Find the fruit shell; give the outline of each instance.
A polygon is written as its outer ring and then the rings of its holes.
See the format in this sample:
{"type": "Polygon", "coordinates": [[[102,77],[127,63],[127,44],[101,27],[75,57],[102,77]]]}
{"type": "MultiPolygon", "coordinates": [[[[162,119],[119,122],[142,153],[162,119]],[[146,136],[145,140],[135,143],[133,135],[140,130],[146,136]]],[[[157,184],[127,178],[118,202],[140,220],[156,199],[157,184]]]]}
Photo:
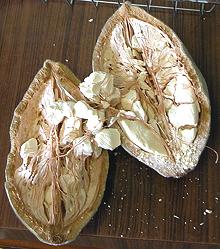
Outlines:
{"type": "Polygon", "coordinates": [[[101,202],[105,188],[105,186],[108,170],[109,163],[107,151],[103,151],[101,156],[92,162],[91,167],[95,165],[101,165],[101,171],[99,179],[95,179],[97,178],[95,174],[92,177],[94,181],[100,181],[98,193],[91,207],[87,208],[86,212],[83,213],[83,220],[79,216],[70,227],[67,228],[70,230],[68,236],[65,228],[56,234],[53,234],[53,229],[52,225],[44,226],[27,211],[21,198],[15,187],[13,178],[16,167],[16,165],[20,165],[22,159],[19,159],[19,151],[20,145],[24,142],[26,134],[31,130],[27,127],[32,127],[35,113],[34,110],[35,105],[39,97],[46,85],[47,81],[52,74],[56,74],[61,78],[67,79],[68,80],[62,83],[65,88],[77,98],[83,98],[80,93],[78,87],[79,81],[71,71],[65,66],[63,64],[54,62],[50,60],[46,60],[43,66],[36,75],[33,81],[19,104],[15,109],[13,119],[10,128],[10,134],[11,148],[7,159],[7,163],[5,171],[5,189],[10,203],[15,213],[22,223],[41,241],[47,244],[54,245],[64,245],[74,240],[85,225],[86,225],[97,210],[101,202]],[[31,115],[31,119],[27,119],[29,115],[31,115]]]}
{"type": "Polygon", "coordinates": [[[185,47],[173,30],[163,23],[140,8],[132,6],[129,2],[126,2],[110,17],[104,26],[94,48],[92,66],[93,64],[93,71],[105,71],[104,64],[102,60],[103,49],[107,40],[111,37],[111,34],[116,25],[125,19],[130,17],[138,19],[151,24],[167,34],[172,43],[175,44],[176,52],[184,63],[185,68],[193,83],[201,106],[200,121],[198,128],[198,134],[193,144],[192,151],[194,152],[188,157],[191,162],[189,167],[188,162],[183,159],[178,163],[174,163],[164,157],[157,156],[156,157],[142,150],[128,139],[118,125],[115,125],[120,129],[122,140],[122,147],[130,154],[135,157],[140,161],[157,171],[160,174],[166,177],[180,177],[184,175],[188,172],[194,169],[205,146],[209,135],[211,118],[211,111],[207,86],[204,78],[185,47]]]}

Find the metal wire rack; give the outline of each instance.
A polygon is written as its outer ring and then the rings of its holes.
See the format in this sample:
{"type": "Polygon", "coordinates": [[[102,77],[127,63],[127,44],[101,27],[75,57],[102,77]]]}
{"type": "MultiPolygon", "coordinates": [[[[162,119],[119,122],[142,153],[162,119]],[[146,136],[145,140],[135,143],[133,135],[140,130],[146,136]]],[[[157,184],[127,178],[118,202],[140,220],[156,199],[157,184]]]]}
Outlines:
{"type": "MultiPolygon", "coordinates": [[[[216,5],[220,4],[220,0],[168,0],[166,1],[172,4],[168,6],[164,4],[155,4],[155,0],[145,0],[144,3],[132,3],[132,5],[144,8],[148,9],[147,10],[147,11],[159,9],[157,10],[171,10],[177,13],[180,11],[195,12],[200,13],[202,16],[206,13],[210,13],[215,9],[216,5]],[[185,2],[189,2],[196,3],[196,7],[194,8],[188,8],[183,6],[185,2]],[[181,3],[181,8],[180,6],[181,3]]],[[[107,4],[116,5],[120,6],[123,2],[122,0],[66,0],[67,3],[71,6],[75,4],[75,2],[87,2],[92,3],[96,8],[100,4],[107,4]]],[[[48,0],[42,0],[44,3],[48,2],[48,0]]]]}

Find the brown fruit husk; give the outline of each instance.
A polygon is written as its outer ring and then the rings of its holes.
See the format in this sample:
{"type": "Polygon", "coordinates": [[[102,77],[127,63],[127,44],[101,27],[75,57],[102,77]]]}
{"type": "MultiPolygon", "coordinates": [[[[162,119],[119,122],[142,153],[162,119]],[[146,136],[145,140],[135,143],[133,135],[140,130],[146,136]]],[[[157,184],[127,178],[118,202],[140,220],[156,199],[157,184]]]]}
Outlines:
{"type": "MultiPolygon", "coordinates": [[[[50,140],[50,133],[47,134],[48,139],[44,141],[44,146],[41,152],[43,156],[39,156],[37,160],[33,162],[34,174],[38,174],[37,180],[32,182],[21,177],[18,168],[22,165],[22,160],[19,153],[22,144],[32,137],[38,138],[39,132],[38,125],[39,119],[42,115],[39,105],[43,94],[46,88],[50,84],[62,86],[75,100],[80,100],[84,98],[81,94],[78,88],[79,80],[73,75],[69,69],[62,64],[47,60],[37,74],[23,98],[15,110],[10,130],[11,148],[8,158],[5,172],[6,176],[5,188],[11,205],[14,211],[23,224],[40,240],[45,243],[53,245],[58,245],[65,244],[75,239],[81,230],[95,213],[99,206],[103,195],[108,169],[108,154],[104,149],[99,157],[92,156],[75,158],[67,148],[66,155],[59,157],[56,151],[59,150],[59,142],[54,149],[48,148],[48,144],[52,140],[52,145],[55,145],[55,136],[50,140]],[[49,194],[50,206],[45,206],[45,196],[46,190],[51,187],[49,194]],[[39,171],[41,160],[45,160],[45,156],[49,157],[39,171]],[[64,175],[69,177],[70,181],[64,179],[64,175]],[[47,149],[52,154],[46,154],[47,149]],[[66,161],[74,160],[67,164],[66,161]],[[61,178],[64,180],[61,185],[61,178]],[[75,182],[72,184],[73,178],[75,182]],[[67,187],[63,188],[64,184],[67,187]]],[[[69,96],[64,96],[67,100],[69,96]]]]}
{"type": "MultiPolygon", "coordinates": [[[[165,177],[179,177],[184,175],[195,167],[204,148],[208,138],[210,126],[210,115],[211,113],[206,82],[184,46],[173,30],[157,19],[138,7],[133,7],[130,3],[126,2],[109,19],[103,28],[95,46],[93,56],[93,71],[104,71],[115,75],[115,85],[121,89],[121,95],[126,94],[131,89],[136,89],[138,82],[138,73],[145,68],[149,77],[149,82],[153,83],[152,88],[156,97],[157,94],[159,104],[150,104],[156,116],[160,123],[160,127],[159,131],[154,129],[146,120],[138,121],[143,123],[152,135],[148,141],[157,140],[157,144],[154,144],[154,151],[145,150],[131,139],[134,129],[130,129],[130,134],[126,133],[120,124],[121,120],[132,119],[128,117],[122,117],[114,124],[120,130],[122,138],[122,145],[125,150],[142,162],[152,168],[165,177]],[[149,53],[154,59],[155,53],[150,51],[156,51],[160,44],[161,39],[167,39],[171,50],[175,52],[174,58],[178,58],[178,71],[181,64],[184,76],[191,83],[190,87],[193,88],[193,95],[196,96],[198,122],[193,126],[187,125],[180,129],[192,129],[196,130],[196,137],[189,143],[184,142],[178,137],[175,141],[175,135],[179,130],[170,123],[168,115],[165,109],[164,96],[162,92],[169,81],[159,82],[156,73],[161,72],[159,67],[154,66],[155,60],[152,59],[152,65],[147,64],[150,60],[149,53]],[[143,29],[139,34],[143,37],[139,44],[146,44],[137,48],[132,44],[133,35],[138,33],[135,24],[141,25],[155,31],[144,37],[143,29]],[[131,65],[130,60],[131,53],[135,54],[135,59],[143,60],[145,64],[131,65]],[[165,155],[156,150],[158,145],[163,145],[166,151],[165,155]],[[155,41],[154,47],[147,51],[147,46],[155,41]],[[157,34],[162,38],[155,40],[157,34]]],[[[139,100],[148,107],[148,103],[143,95],[139,90],[139,100]]],[[[169,76],[174,67],[173,65],[170,70],[167,68],[163,68],[169,76]]],[[[118,110],[124,108],[118,104],[118,110]]],[[[160,50],[162,55],[164,51],[160,50]]],[[[159,123],[157,123],[157,128],[159,127],[159,123]]],[[[166,49],[170,50],[167,45],[166,49]]],[[[118,111],[114,110],[114,114],[118,111]]]]}

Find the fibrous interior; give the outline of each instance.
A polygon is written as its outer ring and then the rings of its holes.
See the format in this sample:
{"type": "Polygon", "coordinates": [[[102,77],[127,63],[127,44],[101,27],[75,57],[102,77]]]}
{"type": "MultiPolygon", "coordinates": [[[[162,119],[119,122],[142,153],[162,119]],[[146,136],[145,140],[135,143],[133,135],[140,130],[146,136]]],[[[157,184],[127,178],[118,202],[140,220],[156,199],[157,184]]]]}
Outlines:
{"type": "MultiPolygon", "coordinates": [[[[98,195],[102,194],[103,189],[100,189],[99,185],[101,181],[100,178],[105,167],[102,163],[100,159],[102,155],[102,148],[113,149],[120,144],[120,136],[118,130],[111,128],[104,128],[105,114],[104,110],[95,109],[85,102],[79,90],[75,90],[77,100],[62,85],[62,83],[56,77],[52,77],[45,85],[46,85],[41,96],[36,96],[37,101],[34,106],[33,113],[37,112],[36,119],[34,127],[28,127],[28,136],[21,146],[19,150],[22,161],[22,165],[18,166],[14,175],[16,188],[26,209],[41,225],[52,225],[60,233],[63,227],[72,226],[77,219],[83,219],[87,209],[91,213],[91,208],[98,195]]],[[[35,118],[28,115],[29,119],[35,118]]]]}
{"type": "Polygon", "coordinates": [[[182,151],[186,151],[188,147],[196,139],[200,115],[200,104],[197,97],[193,83],[189,76],[183,62],[170,38],[160,28],[135,18],[130,17],[121,22],[117,23],[106,41],[100,54],[97,55],[100,65],[101,70],[111,73],[115,76],[115,86],[120,89],[121,95],[121,109],[125,111],[123,116],[117,121],[121,128],[129,139],[140,148],[147,152],[170,156],[175,162],[175,153],[182,151]],[[147,139],[140,138],[143,133],[147,139]],[[128,120],[133,114],[132,120],[128,120]]]}

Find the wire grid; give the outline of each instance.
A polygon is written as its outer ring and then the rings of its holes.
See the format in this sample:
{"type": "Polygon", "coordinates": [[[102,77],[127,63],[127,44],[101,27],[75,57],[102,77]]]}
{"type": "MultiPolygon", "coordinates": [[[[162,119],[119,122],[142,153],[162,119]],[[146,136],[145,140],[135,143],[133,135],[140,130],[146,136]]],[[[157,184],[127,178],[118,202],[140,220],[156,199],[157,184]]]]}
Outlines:
{"type": "MultiPolygon", "coordinates": [[[[152,0],[145,0],[145,3],[131,3],[132,5],[144,8],[148,9],[147,10],[147,11],[159,9],[157,10],[171,10],[176,13],[179,11],[195,12],[200,13],[202,16],[206,13],[211,13],[215,8],[217,4],[220,4],[220,0],[171,0],[167,0],[167,2],[172,2],[172,6],[166,6],[162,4],[160,5],[153,3],[156,1],[152,0]],[[197,4],[199,8],[191,8],[179,7],[179,3],[183,3],[184,2],[192,2],[197,4]],[[209,5],[208,7],[206,6],[209,5]]],[[[67,3],[71,6],[72,6],[77,2],[87,2],[91,3],[97,8],[99,4],[108,4],[121,6],[120,5],[124,3],[120,0],[66,0],[67,3]]],[[[46,3],[49,1],[47,0],[41,0],[46,3]]]]}

